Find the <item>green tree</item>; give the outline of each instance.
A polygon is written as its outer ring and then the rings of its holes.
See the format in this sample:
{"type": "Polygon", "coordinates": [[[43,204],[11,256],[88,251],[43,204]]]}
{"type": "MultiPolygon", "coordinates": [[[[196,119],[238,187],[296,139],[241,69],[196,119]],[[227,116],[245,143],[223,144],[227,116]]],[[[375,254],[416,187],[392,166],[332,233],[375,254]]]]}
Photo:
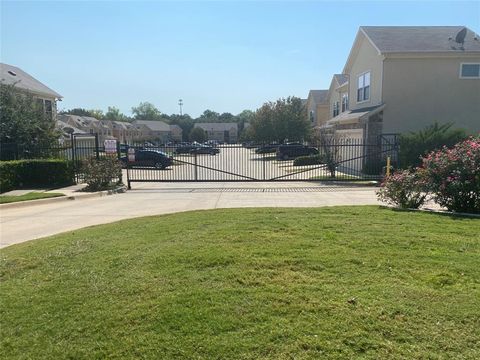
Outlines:
{"type": "Polygon", "coordinates": [[[189,139],[189,135],[194,126],[194,120],[187,114],[181,115],[175,114],[173,114],[169,116],[168,123],[173,125],[177,125],[182,128],[182,137],[184,141],[188,141],[189,139]]]}
{"type": "Polygon", "coordinates": [[[140,120],[162,120],[162,114],[152,103],[146,102],[142,102],[136,107],[132,107],[132,115],[133,113],[135,119],[140,120]]]}
{"type": "Polygon", "coordinates": [[[202,143],[206,141],[207,137],[204,130],[198,127],[193,127],[189,134],[190,141],[194,141],[202,143]]]}
{"type": "Polygon", "coordinates": [[[125,114],[121,113],[119,109],[113,106],[111,107],[109,106],[107,111],[104,116],[104,119],[108,120],[119,121],[128,121],[129,119],[125,114]]]}
{"type": "Polygon", "coordinates": [[[251,122],[251,131],[253,138],[257,141],[269,142],[276,141],[281,143],[287,141],[299,141],[309,139],[311,135],[311,127],[305,113],[305,109],[300,98],[294,97],[280,98],[275,102],[270,102],[266,103],[255,112],[255,116],[251,122]]]}
{"type": "Polygon", "coordinates": [[[434,150],[438,150],[445,146],[450,147],[463,140],[468,136],[464,129],[452,129],[453,123],[441,124],[435,123],[417,132],[412,132],[400,135],[400,153],[399,151],[400,165],[402,168],[417,167],[422,163],[421,157],[434,150]]]}
{"type": "Polygon", "coordinates": [[[209,122],[219,122],[218,120],[220,115],[219,113],[206,109],[202,114],[202,115],[195,120],[198,122],[204,122],[202,123],[209,122]]]}
{"type": "MultiPolygon", "coordinates": [[[[15,143],[21,150],[38,155],[47,156],[49,155],[38,150],[49,148],[58,143],[59,133],[55,127],[55,123],[51,116],[44,113],[43,106],[39,104],[31,94],[18,89],[13,85],[0,84],[0,143],[4,144],[9,143],[15,143]]],[[[3,154],[2,158],[9,154],[3,154]]]]}
{"type": "Polygon", "coordinates": [[[251,134],[254,140],[260,142],[272,142],[277,140],[276,138],[274,124],[274,103],[270,102],[264,104],[255,112],[255,116],[251,124],[251,134]]]}
{"type": "Polygon", "coordinates": [[[93,117],[100,120],[104,118],[104,115],[102,110],[96,109],[89,109],[89,110],[82,108],[72,108],[74,109],[60,111],[59,114],[67,114],[71,115],[84,116],[93,117]]]}

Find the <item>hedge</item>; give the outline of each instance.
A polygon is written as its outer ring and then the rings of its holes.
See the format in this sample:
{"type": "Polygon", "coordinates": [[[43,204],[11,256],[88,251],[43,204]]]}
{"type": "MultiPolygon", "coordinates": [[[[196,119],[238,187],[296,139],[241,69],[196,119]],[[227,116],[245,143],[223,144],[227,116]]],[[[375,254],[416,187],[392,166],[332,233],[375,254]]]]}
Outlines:
{"type": "Polygon", "coordinates": [[[312,156],[302,156],[295,159],[293,163],[294,166],[302,166],[311,165],[324,164],[327,162],[325,156],[323,155],[314,155],[312,156]]]}
{"type": "Polygon", "coordinates": [[[71,163],[64,160],[54,159],[38,159],[34,160],[26,160],[0,161],[0,193],[20,188],[46,186],[50,187],[55,186],[64,186],[74,184],[74,172],[71,163]]]}

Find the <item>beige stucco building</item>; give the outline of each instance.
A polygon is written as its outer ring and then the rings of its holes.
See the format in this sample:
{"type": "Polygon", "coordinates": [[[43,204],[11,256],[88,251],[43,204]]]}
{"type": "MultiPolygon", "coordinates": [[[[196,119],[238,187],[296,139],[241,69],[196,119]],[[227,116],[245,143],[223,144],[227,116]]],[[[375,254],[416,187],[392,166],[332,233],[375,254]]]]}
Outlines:
{"type": "Polygon", "coordinates": [[[320,126],[324,124],[329,118],[329,105],[328,98],[329,90],[310,90],[306,102],[306,106],[307,110],[308,118],[313,127],[320,126]]]}
{"type": "Polygon", "coordinates": [[[7,85],[12,85],[18,90],[30,93],[43,109],[46,114],[54,120],[56,118],[57,110],[57,101],[61,101],[62,96],[39,81],[21,69],[11,65],[0,63],[0,83],[7,85]]]}
{"type": "Polygon", "coordinates": [[[238,141],[238,123],[197,123],[193,126],[196,128],[200,128],[204,130],[207,136],[207,140],[214,140],[227,143],[234,143],[238,141]]]}
{"type": "Polygon", "coordinates": [[[330,119],[319,128],[332,130],[336,133],[355,138],[374,139],[380,134],[401,133],[420,130],[435,122],[444,123],[452,122],[456,128],[463,128],[471,132],[480,132],[480,39],[472,30],[457,26],[443,26],[385,27],[367,26],[360,27],[342,73],[334,76],[329,93],[330,119]],[[334,77],[341,76],[344,81],[340,83],[334,77]],[[345,107],[342,99],[347,101],[345,107]]]}

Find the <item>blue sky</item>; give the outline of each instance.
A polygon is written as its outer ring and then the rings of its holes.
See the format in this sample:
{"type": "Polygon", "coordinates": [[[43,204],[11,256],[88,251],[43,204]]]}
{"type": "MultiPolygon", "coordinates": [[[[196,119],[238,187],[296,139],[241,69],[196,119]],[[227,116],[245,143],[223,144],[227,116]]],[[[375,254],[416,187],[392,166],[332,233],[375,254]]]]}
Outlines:
{"type": "Polygon", "coordinates": [[[54,2],[27,2],[1,1],[1,61],[21,68],[64,96],[59,108],[85,107],[105,110],[109,106],[117,106],[125,113],[142,101],[152,102],[164,113],[178,113],[178,98],[184,99],[184,111],[195,117],[206,109],[237,114],[244,109],[254,110],[264,102],[291,95],[306,98],[309,89],[328,88],[332,74],[341,72],[358,29],[362,25],[464,25],[480,33],[480,1],[425,1],[328,2],[324,1],[252,1],[246,2],[218,1],[168,2],[164,1],[134,2],[103,1],[89,2],[58,1],[54,2]]]}

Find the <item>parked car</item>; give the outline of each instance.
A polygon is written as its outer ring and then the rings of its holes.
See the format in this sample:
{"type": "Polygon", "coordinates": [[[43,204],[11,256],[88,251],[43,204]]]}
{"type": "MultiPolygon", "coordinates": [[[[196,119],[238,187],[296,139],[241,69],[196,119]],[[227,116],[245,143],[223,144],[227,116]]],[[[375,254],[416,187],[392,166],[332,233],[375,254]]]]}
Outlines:
{"type": "Polygon", "coordinates": [[[153,167],[159,169],[164,169],[173,164],[173,158],[160,151],[156,150],[135,150],[135,162],[128,162],[128,157],[126,156],[120,159],[124,167],[128,165],[135,167],[153,167]]]}
{"type": "Polygon", "coordinates": [[[197,145],[189,152],[192,154],[206,154],[215,155],[219,153],[220,151],[221,150],[216,147],[208,146],[199,144],[195,144],[197,145]]]}
{"type": "Polygon", "coordinates": [[[269,144],[267,145],[261,146],[256,149],[255,152],[255,153],[260,154],[275,153],[279,145],[277,144],[269,144]]]}
{"type": "Polygon", "coordinates": [[[189,154],[196,146],[195,144],[183,143],[179,145],[178,145],[175,150],[175,154],[189,154]]]}
{"type": "Polygon", "coordinates": [[[292,144],[281,145],[277,147],[276,154],[277,159],[284,160],[295,158],[303,156],[315,155],[319,153],[317,148],[312,147],[308,146],[296,143],[292,144]]]}

